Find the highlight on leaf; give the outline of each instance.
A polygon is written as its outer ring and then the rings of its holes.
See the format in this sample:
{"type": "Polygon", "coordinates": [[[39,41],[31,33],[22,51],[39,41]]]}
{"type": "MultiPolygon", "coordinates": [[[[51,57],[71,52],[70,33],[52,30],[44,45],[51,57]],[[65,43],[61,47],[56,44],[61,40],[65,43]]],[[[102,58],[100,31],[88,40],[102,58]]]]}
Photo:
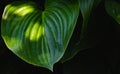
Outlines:
{"type": "Polygon", "coordinates": [[[10,50],[19,57],[30,64],[42,67],[47,68],[52,71],[53,71],[53,65],[59,61],[62,57],[65,52],[69,41],[71,37],[73,31],[76,24],[77,18],[79,14],[79,5],[77,1],[77,0],[74,1],[74,0],[69,1],[65,0],[54,0],[56,1],[50,0],[46,0],[45,5],[45,9],[44,11],[39,9],[37,4],[33,2],[28,2],[20,1],[11,3],[6,6],[2,17],[1,30],[2,37],[5,42],[5,43],[10,50]]]}

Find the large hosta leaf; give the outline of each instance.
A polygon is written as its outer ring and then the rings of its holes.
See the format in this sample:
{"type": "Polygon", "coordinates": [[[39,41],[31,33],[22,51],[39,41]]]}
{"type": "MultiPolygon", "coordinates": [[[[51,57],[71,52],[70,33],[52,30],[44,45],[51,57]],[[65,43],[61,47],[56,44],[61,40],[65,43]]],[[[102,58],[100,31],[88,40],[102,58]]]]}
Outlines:
{"type": "Polygon", "coordinates": [[[44,4],[45,9],[42,11],[39,6],[32,2],[15,2],[8,5],[6,7],[3,14],[2,18],[2,22],[1,26],[2,36],[8,48],[19,57],[25,61],[31,64],[47,68],[51,70],[53,69],[53,65],[60,60],[64,53],[68,44],[70,38],[74,29],[77,19],[79,12],[79,5],[77,1],[78,0],[73,0],[69,1],[65,0],[46,0],[45,5],[44,4]]]}
{"type": "Polygon", "coordinates": [[[116,20],[116,23],[117,21],[120,25],[120,3],[119,3],[115,1],[110,0],[106,0],[105,5],[106,10],[108,14],[116,20]]]}

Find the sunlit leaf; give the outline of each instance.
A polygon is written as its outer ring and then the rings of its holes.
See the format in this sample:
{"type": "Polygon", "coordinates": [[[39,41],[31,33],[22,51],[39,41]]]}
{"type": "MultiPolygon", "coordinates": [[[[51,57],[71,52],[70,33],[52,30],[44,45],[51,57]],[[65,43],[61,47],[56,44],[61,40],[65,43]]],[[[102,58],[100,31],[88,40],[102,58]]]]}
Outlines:
{"type": "Polygon", "coordinates": [[[115,1],[110,0],[106,0],[105,3],[105,7],[108,14],[115,19],[116,22],[120,24],[120,3],[119,3],[115,1]]]}
{"type": "Polygon", "coordinates": [[[6,7],[3,14],[2,19],[1,30],[2,36],[8,48],[19,57],[25,61],[29,63],[34,65],[43,67],[53,70],[53,65],[60,60],[65,52],[66,49],[69,41],[70,39],[76,23],[79,12],[79,5],[77,1],[78,0],[73,0],[69,1],[65,0],[46,0],[45,5],[44,4],[45,9],[43,10],[41,10],[39,6],[38,6],[33,2],[15,2],[8,5],[6,7]]]}

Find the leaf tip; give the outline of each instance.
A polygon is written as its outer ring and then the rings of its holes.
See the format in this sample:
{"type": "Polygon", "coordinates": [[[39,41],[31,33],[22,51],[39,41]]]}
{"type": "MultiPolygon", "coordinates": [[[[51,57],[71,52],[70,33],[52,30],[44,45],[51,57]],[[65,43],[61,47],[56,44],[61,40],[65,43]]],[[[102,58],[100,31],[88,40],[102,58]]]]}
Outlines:
{"type": "Polygon", "coordinates": [[[48,65],[50,66],[46,67],[48,69],[53,72],[53,65],[48,65]]]}

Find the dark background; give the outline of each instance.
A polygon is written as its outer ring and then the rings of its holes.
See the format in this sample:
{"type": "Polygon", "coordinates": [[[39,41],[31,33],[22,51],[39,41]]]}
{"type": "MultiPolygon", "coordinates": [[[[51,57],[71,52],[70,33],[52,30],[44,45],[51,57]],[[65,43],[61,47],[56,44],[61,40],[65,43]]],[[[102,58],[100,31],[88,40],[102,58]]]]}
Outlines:
{"type": "MultiPolygon", "coordinates": [[[[59,62],[55,64],[54,68],[54,72],[52,72],[46,69],[39,67],[34,66],[27,63],[20,59],[9,50],[4,43],[4,42],[1,36],[0,37],[0,74],[120,74],[120,26],[115,22],[113,18],[108,15],[104,8],[104,5],[103,0],[98,6],[98,7],[94,9],[92,14],[91,15],[92,19],[91,17],[89,24],[90,28],[89,28],[92,33],[91,36],[96,37],[93,39],[98,41],[98,44],[95,46],[91,48],[80,51],[74,58],[64,63],[63,64],[59,62]],[[94,33],[92,32],[93,30],[94,32],[94,33]]],[[[7,4],[17,0],[0,0],[0,21],[1,19],[4,8],[7,4]]],[[[81,25],[79,23],[81,18],[79,18],[73,35],[70,44],[74,39],[78,39],[75,37],[79,37],[78,34],[80,30],[81,25]]],[[[42,2],[35,0],[34,1],[41,4],[42,4],[42,2]]]]}

